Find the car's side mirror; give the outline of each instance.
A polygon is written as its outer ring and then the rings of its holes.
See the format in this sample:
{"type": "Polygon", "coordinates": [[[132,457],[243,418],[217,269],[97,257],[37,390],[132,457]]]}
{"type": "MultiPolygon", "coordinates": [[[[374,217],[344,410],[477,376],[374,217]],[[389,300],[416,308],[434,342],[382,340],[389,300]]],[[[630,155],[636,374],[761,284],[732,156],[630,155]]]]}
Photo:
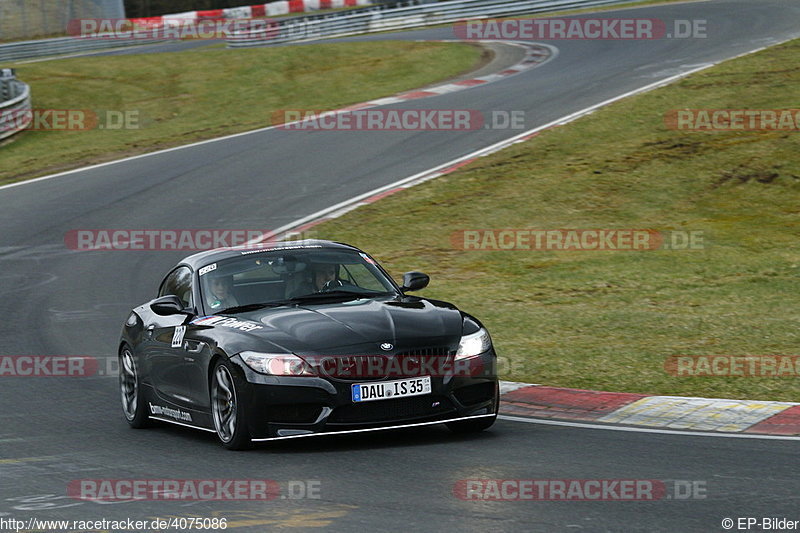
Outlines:
{"type": "Polygon", "coordinates": [[[151,302],[150,307],[151,310],[158,315],[165,316],[180,314],[184,312],[184,306],[180,298],[174,295],[168,295],[159,298],[151,302]]]}
{"type": "Polygon", "coordinates": [[[430,277],[422,272],[412,271],[404,273],[403,278],[403,285],[401,288],[402,292],[420,290],[426,287],[430,281],[430,277]]]}

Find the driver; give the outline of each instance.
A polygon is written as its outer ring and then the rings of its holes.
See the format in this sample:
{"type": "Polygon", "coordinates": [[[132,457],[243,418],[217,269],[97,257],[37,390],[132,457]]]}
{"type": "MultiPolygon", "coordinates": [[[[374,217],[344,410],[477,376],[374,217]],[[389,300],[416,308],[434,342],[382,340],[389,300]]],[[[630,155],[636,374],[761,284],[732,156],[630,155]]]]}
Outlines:
{"type": "Polygon", "coordinates": [[[312,269],[313,275],[313,282],[315,291],[318,292],[322,291],[327,285],[328,289],[343,285],[337,278],[337,265],[324,263],[319,263],[314,265],[312,269]]]}
{"type": "Polygon", "coordinates": [[[334,290],[343,285],[342,281],[338,279],[338,265],[334,263],[311,263],[302,281],[290,289],[287,289],[287,298],[301,297],[306,295],[334,290]]]}
{"type": "Polygon", "coordinates": [[[233,275],[218,275],[210,278],[209,283],[209,296],[208,300],[211,308],[216,310],[220,310],[238,306],[239,304],[233,293],[233,275]]]}

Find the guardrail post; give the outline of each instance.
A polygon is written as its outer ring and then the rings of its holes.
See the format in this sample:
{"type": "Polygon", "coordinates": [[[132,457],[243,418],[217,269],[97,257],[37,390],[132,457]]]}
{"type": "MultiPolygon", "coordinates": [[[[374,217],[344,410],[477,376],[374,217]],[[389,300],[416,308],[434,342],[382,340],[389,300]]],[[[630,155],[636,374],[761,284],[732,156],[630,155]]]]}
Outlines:
{"type": "Polygon", "coordinates": [[[13,86],[11,82],[16,79],[14,69],[6,68],[2,68],[0,71],[0,103],[11,99],[15,96],[13,93],[13,86]]]}
{"type": "Polygon", "coordinates": [[[32,112],[29,86],[16,78],[15,69],[5,68],[0,68],[0,141],[28,128],[32,120],[32,112]]]}

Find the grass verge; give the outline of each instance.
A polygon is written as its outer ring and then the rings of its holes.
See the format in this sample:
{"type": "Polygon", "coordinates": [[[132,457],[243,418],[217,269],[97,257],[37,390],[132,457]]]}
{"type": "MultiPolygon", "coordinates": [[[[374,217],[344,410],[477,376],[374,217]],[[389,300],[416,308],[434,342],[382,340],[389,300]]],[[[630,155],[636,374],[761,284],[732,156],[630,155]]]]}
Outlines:
{"type": "Polygon", "coordinates": [[[50,62],[24,64],[17,67],[17,77],[30,85],[34,108],[134,112],[138,129],[93,129],[81,131],[26,131],[12,137],[0,147],[0,183],[21,180],[43,174],[270,125],[272,111],[280,109],[331,109],[423,86],[468,71],[482,59],[482,50],[474,46],[448,43],[369,42],[236,50],[214,49],[171,53],[73,58],[50,62]]]}
{"type": "Polygon", "coordinates": [[[800,401],[800,378],[674,377],[665,372],[665,359],[675,355],[747,355],[798,354],[798,281],[800,277],[800,158],[800,134],[795,131],[693,132],[667,129],[664,118],[669,110],[689,108],[768,109],[796,108],[800,68],[795,60],[800,50],[799,40],[711,68],[670,86],[621,101],[571,124],[548,131],[441,178],[401,192],[314,228],[319,237],[346,241],[370,251],[396,274],[419,269],[433,275],[425,296],[452,301],[482,319],[490,329],[500,354],[510,359],[502,378],[557,386],[660,394],[800,401]],[[611,251],[464,251],[451,244],[451,234],[462,229],[643,228],[703,232],[704,248],[693,250],[611,251]]]}

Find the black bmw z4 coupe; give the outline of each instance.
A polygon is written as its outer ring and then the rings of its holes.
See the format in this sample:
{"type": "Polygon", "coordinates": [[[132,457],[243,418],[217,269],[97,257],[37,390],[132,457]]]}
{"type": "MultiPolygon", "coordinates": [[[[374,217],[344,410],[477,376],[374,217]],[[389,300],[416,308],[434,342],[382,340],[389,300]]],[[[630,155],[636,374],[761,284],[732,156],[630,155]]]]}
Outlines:
{"type": "Polygon", "coordinates": [[[161,282],[157,298],[132,310],[125,323],[118,348],[121,398],[125,417],[133,428],[144,428],[154,420],[215,432],[224,447],[243,450],[254,442],[445,423],[454,432],[482,431],[493,424],[497,415],[499,395],[495,353],[489,333],[478,320],[449,303],[407,294],[428,285],[429,277],[419,272],[407,272],[400,287],[370,255],[352,246],[329,241],[307,240],[275,243],[268,247],[217,249],[190,255],[173,268],[161,282]]]}

